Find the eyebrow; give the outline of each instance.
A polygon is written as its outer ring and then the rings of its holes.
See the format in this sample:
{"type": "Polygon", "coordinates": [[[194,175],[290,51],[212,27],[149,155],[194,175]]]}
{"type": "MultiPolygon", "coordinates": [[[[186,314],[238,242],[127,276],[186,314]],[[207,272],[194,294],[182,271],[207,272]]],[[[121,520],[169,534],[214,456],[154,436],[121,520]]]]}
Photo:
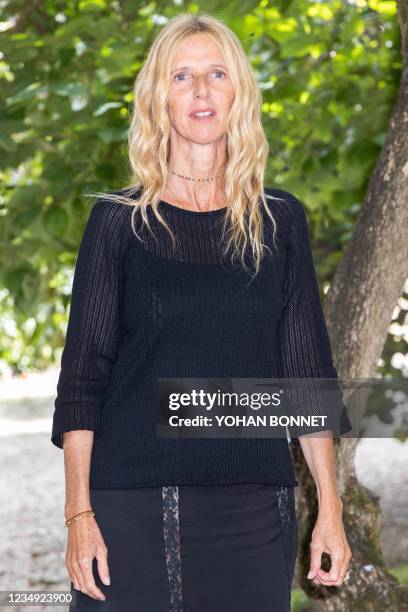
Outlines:
{"type": "MultiPolygon", "coordinates": [[[[176,68],[171,71],[171,74],[178,71],[188,69],[192,67],[190,66],[183,66],[176,68]]],[[[208,67],[218,67],[222,68],[227,69],[224,65],[220,64],[209,64],[208,67]]]]}

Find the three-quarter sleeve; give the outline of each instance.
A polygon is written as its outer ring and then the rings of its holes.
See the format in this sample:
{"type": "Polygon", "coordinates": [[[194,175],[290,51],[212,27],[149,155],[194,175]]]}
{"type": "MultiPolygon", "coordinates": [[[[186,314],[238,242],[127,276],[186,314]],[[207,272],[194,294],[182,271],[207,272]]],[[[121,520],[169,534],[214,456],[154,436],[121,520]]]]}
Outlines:
{"type": "Polygon", "coordinates": [[[93,205],[89,215],[79,248],[74,274],[69,317],[65,343],[61,359],[61,367],[57,387],[57,396],[54,403],[51,440],[58,448],[63,448],[63,433],[74,430],[90,430],[98,433],[100,421],[100,411],[105,389],[115,358],[121,335],[120,309],[123,284],[122,243],[120,227],[122,219],[117,209],[117,205],[105,200],[97,200],[93,205]]]}
{"type": "Polygon", "coordinates": [[[351,430],[338,380],[338,375],[333,362],[330,341],[323,311],[313,259],[306,215],[303,204],[291,194],[287,202],[287,265],[283,288],[283,307],[279,324],[279,378],[304,379],[292,387],[292,400],[291,413],[299,415],[327,414],[330,425],[310,428],[288,427],[292,444],[299,445],[298,437],[302,432],[321,431],[331,429],[336,437],[351,430]],[[329,392],[324,390],[320,382],[309,380],[318,378],[335,379],[334,385],[329,382],[329,392]]]}

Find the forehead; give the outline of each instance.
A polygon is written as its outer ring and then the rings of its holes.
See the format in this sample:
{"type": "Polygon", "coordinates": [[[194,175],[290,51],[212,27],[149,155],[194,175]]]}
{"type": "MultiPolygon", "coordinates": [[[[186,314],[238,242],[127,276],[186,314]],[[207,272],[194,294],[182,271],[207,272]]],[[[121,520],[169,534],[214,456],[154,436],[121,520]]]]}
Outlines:
{"type": "Polygon", "coordinates": [[[205,33],[197,33],[188,36],[181,44],[181,45],[174,56],[172,62],[172,69],[177,68],[190,66],[192,67],[196,64],[208,63],[208,65],[218,63],[216,62],[224,63],[223,57],[220,50],[209,34],[205,33]]]}

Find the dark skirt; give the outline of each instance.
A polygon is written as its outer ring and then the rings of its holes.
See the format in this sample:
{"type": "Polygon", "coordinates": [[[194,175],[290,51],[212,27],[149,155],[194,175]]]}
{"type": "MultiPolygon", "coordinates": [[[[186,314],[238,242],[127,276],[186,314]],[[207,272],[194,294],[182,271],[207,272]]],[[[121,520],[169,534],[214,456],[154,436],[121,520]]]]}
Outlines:
{"type": "Polygon", "coordinates": [[[106,602],[96,600],[70,587],[76,598],[76,605],[69,608],[74,612],[101,610],[113,612],[247,612],[251,609],[261,612],[289,612],[291,587],[297,550],[298,535],[293,488],[260,484],[230,484],[226,485],[186,485],[140,488],[124,490],[90,490],[92,508],[107,547],[111,586],[104,585],[98,575],[96,559],[93,560],[93,572],[96,584],[106,596],[106,602]]]}

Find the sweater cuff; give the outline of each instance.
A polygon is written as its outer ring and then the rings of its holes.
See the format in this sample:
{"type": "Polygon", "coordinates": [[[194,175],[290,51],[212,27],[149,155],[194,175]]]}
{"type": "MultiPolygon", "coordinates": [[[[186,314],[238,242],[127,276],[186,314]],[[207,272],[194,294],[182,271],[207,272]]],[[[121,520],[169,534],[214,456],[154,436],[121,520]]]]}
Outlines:
{"type": "Polygon", "coordinates": [[[53,416],[51,442],[59,448],[63,449],[63,433],[76,430],[90,430],[98,433],[100,424],[99,410],[94,404],[86,405],[80,405],[72,407],[68,410],[61,409],[61,411],[55,410],[53,416]]]}
{"type": "MultiPolygon", "coordinates": [[[[314,433],[330,430],[333,434],[333,438],[339,438],[345,434],[349,433],[352,429],[352,425],[348,417],[345,406],[341,414],[340,421],[337,426],[330,427],[326,426],[322,426],[318,428],[315,428],[314,433]]],[[[299,437],[295,436],[290,438],[290,443],[296,447],[300,447],[299,437]]],[[[310,437],[314,437],[312,433],[310,437]]]]}

